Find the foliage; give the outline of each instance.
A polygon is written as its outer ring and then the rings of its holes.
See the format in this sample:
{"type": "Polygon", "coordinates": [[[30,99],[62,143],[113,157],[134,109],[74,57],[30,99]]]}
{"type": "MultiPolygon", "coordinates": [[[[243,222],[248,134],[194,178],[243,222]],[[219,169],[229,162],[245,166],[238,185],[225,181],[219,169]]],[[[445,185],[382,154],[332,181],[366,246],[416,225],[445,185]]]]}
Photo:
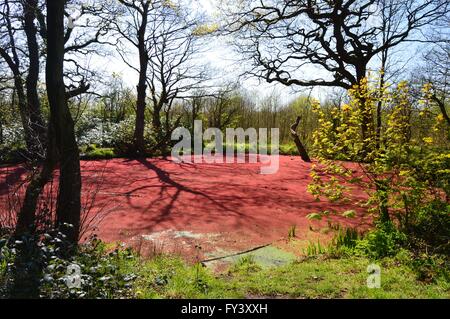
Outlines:
{"type": "Polygon", "coordinates": [[[320,244],[320,241],[318,241],[317,244],[313,242],[310,242],[304,252],[306,256],[313,256],[322,255],[326,253],[327,251],[327,247],[320,244]]]}
{"type": "Polygon", "coordinates": [[[319,161],[312,169],[312,182],[308,189],[318,199],[326,197],[333,201],[351,200],[351,185],[357,185],[368,193],[369,199],[363,206],[374,215],[378,228],[367,235],[365,240],[360,243],[360,249],[373,257],[379,257],[393,254],[400,243],[406,244],[404,236],[417,237],[424,241],[423,247],[448,247],[448,225],[449,213],[442,213],[447,211],[449,196],[450,167],[448,143],[433,139],[442,129],[440,119],[436,118],[434,129],[419,139],[414,139],[412,135],[412,118],[425,110],[426,94],[420,99],[413,98],[406,82],[399,83],[396,87],[388,86],[379,90],[371,81],[366,80],[349,91],[350,101],[339,109],[335,109],[328,115],[321,110],[320,105],[316,102],[315,109],[319,117],[319,128],[314,134],[314,147],[319,161]],[[388,112],[386,124],[379,139],[373,120],[366,124],[367,131],[363,134],[364,117],[373,119],[377,106],[381,103],[388,112]],[[425,235],[428,230],[433,230],[433,236],[425,235]],[[430,229],[425,228],[425,219],[430,229]],[[350,161],[357,163],[343,162],[350,161]]]}
{"type": "Polygon", "coordinates": [[[1,144],[10,148],[24,147],[23,135],[24,137],[24,131],[22,126],[20,123],[12,122],[6,127],[2,128],[2,135],[1,144]]]}
{"type": "Polygon", "coordinates": [[[424,282],[436,282],[443,280],[450,283],[450,260],[448,254],[438,253],[434,249],[430,247],[430,251],[411,249],[410,245],[415,241],[411,236],[401,232],[392,224],[385,223],[370,231],[367,234],[361,235],[354,229],[347,229],[338,233],[333,240],[327,249],[327,253],[334,258],[352,258],[356,256],[366,258],[380,262],[385,262],[391,260],[393,264],[401,264],[406,266],[413,272],[418,280],[424,282]]]}
{"type": "Polygon", "coordinates": [[[381,223],[378,227],[371,231],[362,239],[356,242],[354,249],[355,254],[367,256],[376,259],[395,255],[402,245],[406,243],[406,238],[405,234],[401,232],[391,223],[381,223]]]}
{"type": "Polygon", "coordinates": [[[99,148],[94,144],[93,144],[86,147],[82,147],[81,157],[84,159],[92,160],[107,159],[111,159],[117,157],[117,153],[116,155],[114,148],[99,148]]]}
{"type": "Polygon", "coordinates": [[[107,245],[94,238],[88,243],[80,246],[75,254],[69,258],[63,253],[66,249],[64,235],[56,231],[44,234],[42,238],[36,238],[24,237],[8,244],[6,239],[2,241],[0,257],[0,277],[1,291],[3,295],[29,298],[34,296],[42,298],[113,298],[132,297],[131,292],[132,282],[136,276],[131,270],[138,259],[130,249],[124,249],[120,247],[109,250],[107,245]],[[71,274],[69,270],[74,266],[80,269],[81,287],[72,288],[67,284],[71,274]]]}
{"type": "Polygon", "coordinates": [[[86,245],[80,247],[79,253],[70,260],[54,258],[48,262],[44,270],[43,283],[41,287],[41,296],[45,298],[115,298],[132,297],[132,283],[137,276],[131,270],[136,261],[136,257],[130,249],[117,248],[108,250],[106,245],[97,240],[94,240],[86,245]],[[67,270],[70,265],[76,265],[80,267],[81,271],[81,288],[77,288],[69,289],[66,283],[67,270]]]}
{"type": "Polygon", "coordinates": [[[311,221],[320,221],[324,219],[325,218],[329,224],[330,222],[331,224],[331,216],[342,216],[346,218],[352,218],[356,217],[356,212],[353,210],[349,210],[345,211],[342,213],[338,213],[337,211],[333,210],[327,210],[319,212],[311,213],[306,216],[307,219],[311,221]]]}
{"type": "MultiPolygon", "coordinates": [[[[91,159],[111,158],[117,155],[126,155],[131,142],[133,141],[135,120],[134,116],[129,116],[123,120],[116,122],[106,119],[95,117],[95,110],[84,114],[79,119],[76,126],[78,143],[82,150],[86,158],[91,159]]],[[[150,148],[156,144],[150,125],[147,125],[144,136],[147,143],[147,147],[150,148]]]]}
{"type": "Polygon", "coordinates": [[[288,233],[288,240],[290,240],[296,238],[297,234],[297,227],[298,226],[294,225],[290,227],[288,233]]]}
{"type": "Polygon", "coordinates": [[[409,238],[408,244],[414,249],[422,251],[426,251],[433,254],[437,253],[450,256],[450,205],[440,201],[434,201],[418,209],[416,213],[412,216],[413,220],[408,224],[410,225],[408,230],[409,238]]]}
{"type": "Polygon", "coordinates": [[[133,124],[130,120],[126,120],[116,123],[93,116],[90,112],[83,114],[77,122],[76,130],[78,143],[80,146],[96,144],[100,146],[110,146],[124,141],[132,137],[133,124]],[[131,133],[127,132],[131,130],[131,133]]]}
{"type": "Polygon", "coordinates": [[[339,251],[343,249],[351,249],[355,248],[358,242],[362,237],[359,232],[355,229],[351,228],[346,228],[345,230],[339,229],[337,234],[336,235],[333,239],[331,246],[333,248],[339,251]]]}
{"type": "Polygon", "coordinates": [[[447,283],[450,282],[450,261],[448,256],[442,255],[436,255],[422,254],[417,256],[413,256],[408,262],[411,269],[415,272],[417,280],[424,282],[437,282],[444,279],[447,283]]]}
{"type": "MultiPolygon", "coordinates": [[[[11,120],[4,126],[0,119],[0,163],[10,163],[19,162],[23,160],[23,154],[26,154],[25,150],[24,131],[21,123],[16,122],[11,120]]],[[[3,110],[0,110],[0,118],[2,117],[3,110]]]]}
{"type": "MultiPolygon", "coordinates": [[[[382,267],[382,289],[370,289],[366,287],[367,265],[373,262],[365,256],[341,255],[339,259],[331,258],[324,252],[325,247],[321,246],[321,256],[311,253],[310,257],[277,268],[261,268],[252,257],[241,258],[224,273],[214,273],[199,264],[189,265],[177,257],[161,255],[149,260],[142,260],[130,250],[120,246],[107,245],[96,240],[82,246],[76,256],[68,262],[63,260],[57,255],[58,244],[54,237],[38,250],[44,255],[50,257],[44,267],[40,282],[40,296],[47,298],[242,298],[253,296],[281,297],[325,298],[446,298],[450,290],[449,282],[446,272],[448,265],[442,258],[416,258],[409,252],[402,250],[388,258],[382,258],[376,262],[382,267]],[[82,270],[82,288],[69,290],[65,284],[68,264],[78,264],[82,270]]],[[[3,238],[0,242],[0,295],[5,296],[7,289],[6,281],[15,257],[14,249],[6,245],[7,241],[3,238]]],[[[355,240],[354,232],[342,232],[343,236],[350,236],[341,243],[355,240]]]]}
{"type": "Polygon", "coordinates": [[[242,257],[231,267],[229,271],[235,273],[248,274],[252,272],[256,272],[261,270],[262,268],[256,262],[253,255],[249,255],[242,257]]]}
{"type": "Polygon", "coordinates": [[[111,145],[113,138],[112,133],[117,129],[113,123],[105,123],[102,118],[94,117],[90,116],[90,114],[83,114],[77,122],[76,131],[77,129],[77,140],[79,145],[89,145],[93,144],[104,145],[111,145]]]}
{"type": "Polygon", "coordinates": [[[298,154],[298,150],[295,144],[281,144],[280,147],[279,154],[282,155],[286,155],[297,156],[298,154]]]}

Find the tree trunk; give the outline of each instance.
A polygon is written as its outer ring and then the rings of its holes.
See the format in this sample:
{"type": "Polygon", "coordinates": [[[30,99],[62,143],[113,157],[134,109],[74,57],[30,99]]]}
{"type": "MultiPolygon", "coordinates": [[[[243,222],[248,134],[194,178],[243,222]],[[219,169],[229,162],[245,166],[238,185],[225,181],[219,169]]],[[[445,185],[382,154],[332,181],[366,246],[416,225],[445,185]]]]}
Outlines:
{"type": "Polygon", "coordinates": [[[436,103],[437,103],[440,110],[448,126],[450,127],[450,118],[447,112],[446,107],[444,102],[439,99],[435,94],[433,97],[433,98],[436,103]]]}
{"type": "Polygon", "coordinates": [[[145,151],[144,131],[145,127],[145,121],[146,95],[146,91],[145,78],[143,85],[140,79],[137,89],[138,97],[137,95],[136,112],[136,118],[134,136],[134,148],[133,152],[137,155],[143,155],[145,151]]]}
{"type": "Polygon", "coordinates": [[[311,160],[309,156],[298,135],[297,130],[299,124],[301,120],[301,118],[302,117],[298,116],[295,123],[292,125],[290,131],[298,150],[301,157],[303,161],[308,162],[308,163],[312,161],[311,160]]]}
{"type": "MultiPolygon", "coordinates": [[[[25,140],[29,156],[33,159],[39,158],[36,148],[42,144],[34,138],[36,135],[33,131],[33,123],[41,124],[39,125],[42,132],[42,121],[37,122],[36,117],[36,112],[32,112],[28,104],[21,69],[21,63],[18,52],[19,50],[16,46],[14,26],[10,19],[11,15],[9,2],[5,0],[6,8],[4,15],[7,32],[5,36],[7,35],[9,39],[8,45],[11,51],[11,55],[3,48],[0,47],[0,55],[5,61],[14,76],[14,86],[17,93],[19,110],[22,124],[24,130],[25,140]]],[[[39,53],[36,39],[36,35],[34,32],[34,43],[33,40],[33,30],[36,30],[34,23],[34,11],[29,11],[29,5],[33,5],[36,9],[36,0],[25,0],[28,2],[23,4],[24,24],[24,29],[27,36],[27,42],[29,50],[30,60],[30,69],[31,75],[29,75],[31,86],[35,77],[36,83],[34,90],[36,90],[37,81],[39,74],[39,53]],[[37,57],[37,72],[35,68],[36,64],[37,57]]],[[[29,88],[32,94],[33,88],[30,89],[27,78],[27,91],[29,88]]]]}
{"type": "Polygon", "coordinates": [[[26,0],[23,5],[24,9],[24,30],[26,34],[28,47],[29,59],[29,66],[28,75],[26,80],[27,100],[28,112],[30,120],[30,132],[32,135],[33,145],[32,154],[42,157],[45,149],[45,136],[46,132],[41,110],[37,87],[38,83],[40,66],[39,55],[39,47],[37,41],[37,29],[35,25],[37,5],[38,0],[26,0]]]}
{"type": "Polygon", "coordinates": [[[358,83],[357,84],[359,92],[358,91],[358,96],[360,104],[360,110],[362,115],[361,124],[361,131],[363,147],[361,151],[361,156],[363,161],[365,160],[367,155],[370,153],[369,144],[367,140],[370,136],[370,132],[372,125],[373,118],[371,108],[367,104],[367,99],[364,97],[367,92],[367,87],[362,88],[361,85],[362,81],[366,78],[367,64],[362,64],[357,67],[357,79],[358,83]]]}
{"type": "MultiPolygon", "coordinates": [[[[37,30],[34,22],[36,18],[37,0],[27,0],[23,3],[24,19],[24,28],[27,38],[29,58],[29,66],[28,75],[26,81],[27,94],[26,99],[27,103],[21,102],[27,107],[26,116],[26,127],[30,130],[25,133],[31,135],[29,138],[29,151],[34,158],[42,158],[44,151],[46,152],[45,159],[43,166],[39,173],[35,174],[32,178],[27,188],[22,206],[18,216],[15,232],[16,236],[20,236],[26,233],[33,233],[35,228],[36,211],[39,197],[45,186],[52,178],[55,165],[55,147],[54,143],[46,143],[46,132],[42,116],[37,88],[39,76],[39,70],[40,66],[39,57],[39,49],[36,36],[37,30]]],[[[23,83],[19,83],[19,92],[23,92],[20,88],[23,83]]],[[[25,100],[25,94],[21,93],[21,98],[25,100]]]]}
{"type": "Polygon", "coordinates": [[[81,202],[81,177],[78,146],[76,142],[73,120],[69,110],[66,95],[63,74],[64,52],[64,13],[65,1],[61,1],[47,0],[47,21],[48,31],[47,38],[48,48],[46,74],[47,92],[50,109],[50,121],[53,129],[56,136],[55,140],[59,158],[60,169],[59,190],[56,215],[57,221],[57,226],[67,237],[68,242],[74,246],[77,244],[79,237],[81,202]]]}
{"type": "Polygon", "coordinates": [[[141,25],[138,32],[138,38],[139,60],[140,65],[139,74],[139,81],[137,87],[136,116],[134,136],[134,145],[133,153],[137,156],[143,156],[145,153],[145,145],[144,136],[145,122],[146,96],[147,85],[146,85],[148,65],[149,60],[145,40],[145,36],[148,19],[147,11],[149,6],[145,5],[142,17],[141,25]]]}
{"type": "Polygon", "coordinates": [[[362,114],[362,119],[361,126],[362,138],[364,141],[367,137],[368,131],[369,122],[368,124],[367,109],[366,100],[364,96],[366,92],[366,88],[362,88],[361,85],[362,82],[365,77],[365,71],[363,74],[361,70],[361,74],[357,77],[358,81],[358,84],[357,84],[359,92],[358,93],[358,97],[360,102],[359,106],[362,114]]]}
{"type": "Polygon", "coordinates": [[[379,99],[377,103],[376,115],[377,119],[376,128],[376,145],[377,149],[380,149],[381,145],[381,141],[382,121],[382,100],[383,96],[382,92],[385,85],[385,74],[387,65],[388,53],[388,49],[386,49],[382,52],[381,63],[381,70],[379,88],[379,99]]]}
{"type": "Polygon", "coordinates": [[[376,143],[377,149],[380,149],[381,145],[381,140],[382,120],[382,102],[381,91],[383,90],[384,84],[384,73],[383,73],[380,78],[380,97],[377,103],[376,115],[377,119],[376,134],[376,143]]]}
{"type": "Polygon", "coordinates": [[[55,161],[56,157],[55,150],[54,135],[51,128],[48,129],[49,135],[52,139],[48,141],[46,149],[46,157],[41,170],[38,174],[34,176],[27,187],[23,203],[19,213],[15,231],[15,235],[19,237],[25,234],[33,234],[37,225],[36,224],[36,211],[39,198],[46,184],[52,179],[55,166],[55,161]]]}
{"type": "Polygon", "coordinates": [[[4,140],[3,135],[3,123],[1,118],[0,121],[0,144],[3,144],[4,140]]]}
{"type": "Polygon", "coordinates": [[[165,142],[163,141],[162,140],[163,136],[162,132],[161,113],[161,109],[162,107],[160,102],[159,102],[155,105],[154,106],[152,116],[152,126],[153,132],[154,132],[157,139],[157,144],[165,142]]]}
{"type": "Polygon", "coordinates": [[[26,97],[23,86],[23,81],[20,75],[15,75],[14,84],[16,89],[17,95],[17,100],[19,111],[20,117],[24,131],[24,137],[26,145],[27,150],[29,154],[27,155],[32,155],[34,147],[33,144],[32,136],[30,128],[30,120],[27,105],[26,97]]]}
{"type": "Polygon", "coordinates": [[[388,203],[388,185],[386,181],[380,180],[376,180],[375,183],[377,194],[378,200],[379,214],[380,214],[379,218],[381,222],[381,223],[385,223],[390,222],[390,217],[388,203]]]}

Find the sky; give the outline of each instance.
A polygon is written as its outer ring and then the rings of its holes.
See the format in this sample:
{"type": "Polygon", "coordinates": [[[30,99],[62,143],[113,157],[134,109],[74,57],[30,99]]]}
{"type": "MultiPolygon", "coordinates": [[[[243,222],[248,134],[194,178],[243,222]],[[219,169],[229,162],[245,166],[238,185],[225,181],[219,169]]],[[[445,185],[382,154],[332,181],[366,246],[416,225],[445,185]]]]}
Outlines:
{"type": "MultiPolygon", "coordinates": [[[[240,57],[227,42],[226,38],[208,38],[207,49],[198,59],[202,63],[207,64],[213,69],[219,71],[214,73],[217,78],[224,82],[236,82],[239,76],[243,72],[242,63],[240,57]]],[[[287,87],[277,83],[269,84],[264,81],[256,79],[241,79],[240,84],[256,102],[274,93],[279,99],[280,103],[285,104],[291,101],[301,94],[310,94],[315,97],[323,100],[331,93],[331,89],[325,88],[316,88],[313,90],[295,87],[287,87]]],[[[96,66],[110,74],[115,73],[120,74],[124,80],[125,85],[132,88],[136,85],[138,78],[137,72],[129,68],[121,59],[118,55],[110,55],[108,59],[100,58],[93,58],[93,62],[96,66]]],[[[204,12],[207,17],[214,19],[220,15],[218,0],[180,0],[195,12],[199,11],[204,12]]],[[[419,50],[424,49],[409,43],[408,45],[397,49],[398,66],[407,63],[409,65],[416,63],[421,55],[419,50]]],[[[326,73],[321,73],[311,67],[307,66],[301,70],[304,74],[313,72],[317,76],[326,77],[326,73]]],[[[375,58],[371,67],[377,68],[378,62],[375,58]]],[[[131,57],[129,61],[137,61],[137,56],[131,57]]],[[[131,47],[130,51],[135,52],[131,47]]]]}
{"type": "MultiPolygon", "coordinates": [[[[243,72],[242,63],[239,56],[227,42],[225,38],[209,38],[207,42],[207,49],[199,56],[197,60],[208,65],[215,70],[214,75],[218,82],[239,82],[246,92],[257,101],[272,94],[276,94],[279,98],[280,102],[284,104],[294,99],[301,93],[277,83],[270,84],[256,79],[239,79],[239,75],[243,72]]],[[[122,77],[126,86],[133,87],[137,84],[138,78],[138,73],[130,68],[127,64],[122,61],[121,57],[114,53],[112,49],[110,54],[106,60],[104,57],[92,57],[88,63],[103,71],[106,75],[118,74],[122,77]]],[[[213,19],[219,14],[216,0],[182,0],[194,10],[198,10],[203,11],[208,17],[213,19]]],[[[137,54],[129,58],[130,61],[137,61],[137,54]]],[[[130,52],[135,52],[134,48],[130,46],[130,52]]]]}

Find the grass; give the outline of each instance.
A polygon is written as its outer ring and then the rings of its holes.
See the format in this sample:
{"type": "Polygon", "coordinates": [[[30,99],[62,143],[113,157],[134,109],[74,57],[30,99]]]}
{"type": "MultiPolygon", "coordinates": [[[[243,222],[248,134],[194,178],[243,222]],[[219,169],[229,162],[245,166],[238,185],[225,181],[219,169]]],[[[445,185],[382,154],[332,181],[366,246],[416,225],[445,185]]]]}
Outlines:
{"type": "Polygon", "coordinates": [[[315,258],[305,261],[291,264],[281,268],[258,272],[247,278],[240,276],[234,279],[242,283],[240,289],[245,292],[260,296],[278,296],[300,298],[436,298],[448,296],[449,292],[448,287],[442,287],[438,284],[432,285],[422,285],[415,280],[415,275],[405,267],[382,267],[382,289],[369,289],[366,285],[368,274],[366,270],[370,263],[368,259],[350,258],[322,260],[315,258]],[[447,289],[447,295],[444,294],[447,289]]]}
{"type": "MultiPolygon", "coordinates": [[[[288,143],[290,144],[280,144],[279,147],[279,155],[295,156],[299,156],[298,150],[294,144],[288,143]]],[[[239,150],[245,150],[245,153],[248,154],[250,150],[250,145],[247,143],[243,144],[239,144],[235,143],[234,146],[234,151],[236,152],[239,150]]],[[[270,155],[271,153],[271,146],[270,144],[263,148],[258,151],[264,151],[268,154],[270,155]]],[[[223,149],[224,153],[226,153],[227,149],[227,144],[224,144],[223,149]]]]}
{"type": "Polygon", "coordinates": [[[312,257],[280,267],[265,269],[256,265],[252,258],[245,258],[239,261],[226,272],[215,274],[209,270],[199,265],[189,266],[185,265],[182,260],[166,257],[159,257],[140,265],[139,275],[134,287],[136,296],[140,298],[235,298],[258,297],[303,298],[450,298],[450,283],[441,278],[433,283],[426,284],[416,280],[416,275],[408,266],[400,264],[396,259],[385,259],[378,262],[381,268],[381,289],[369,289],[366,284],[368,275],[367,266],[372,263],[369,259],[356,257],[335,259],[320,257],[312,257]]]}
{"type": "Polygon", "coordinates": [[[85,160],[95,160],[110,159],[117,158],[118,156],[113,148],[98,148],[98,147],[94,145],[90,145],[90,146],[82,148],[81,149],[81,158],[85,160]]]}
{"type": "MultiPolygon", "coordinates": [[[[448,276],[436,274],[432,280],[419,280],[419,273],[411,266],[415,259],[409,254],[400,251],[395,257],[384,258],[374,261],[366,257],[344,255],[339,258],[332,258],[327,254],[307,257],[289,262],[279,267],[267,267],[258,262],[257,256],[244,256],[237,260],[225,271],[216,273],[200,264],[188,265],[179,257],[160,255],[148,260],[140,259],[137,254],[128,249],[113,249],[112,245],[88,246],[80,256],[76,257],[74,262],[82,268],[82,274],[92,284],[84,285],[80,291],[68,291],[61,281],[66,274],[66,262],[58,261],[50,263],[56,267],[46,269],[53,279],[49,284],[43,287],[44,296],[52,296],[58,298],[128,298],[132,297],[144,299],[179,298],[207,299],[214,298],[307,298],[405,298],[409,299],[424,298],[450,298],[450,281],[448,276]],[[381,269],[381,289],[371,289],[367,287],[368,272],[367,267],[375,262],[381,269]]],[[[8,254],[8,250],[0,249],[0,298],[5,287],[7,263],[13,260],[8,254]]]]}

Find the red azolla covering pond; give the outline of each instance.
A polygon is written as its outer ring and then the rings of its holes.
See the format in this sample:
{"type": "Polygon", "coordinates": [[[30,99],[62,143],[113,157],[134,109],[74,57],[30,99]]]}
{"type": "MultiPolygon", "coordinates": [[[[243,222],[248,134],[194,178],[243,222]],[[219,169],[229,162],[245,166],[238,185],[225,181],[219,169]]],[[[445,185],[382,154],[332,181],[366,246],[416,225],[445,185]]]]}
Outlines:
{"type": "MultiPolygon", "coordinates": [[[[309,175],[311,164],[302,162],[299,157],[280,156],[280,168],[277,174],[269,175],[260,175],[260,164],[178,164],[168,159],[157,158],[137,160],[117,159],[105,161],[82,161],[83,186],[83,201],[89,212],[88,217],[98,217],[102,220],[96,234],[105,241],[128,241],[144,235],[144,238],[156,233],[165,234],[170,231],[184,243],[200,238],[196,234],[210,234],[203,238],[203,244],[222,243],[241,249],[273,241],[286,236],[290,227],[296,224],[296,235],[304,239],[312,224],[317,229],[317,222],[313,223],[306,218],[309,213],[335,209],[340,212],[353,209],[358,212],[357,217],[353,219],[335,216],[332,221],[353,227],[366,227],[370,220],[357,205],[330,203],[326,201],[317,202],[307,191],[307,187],[311,180],[309,175]]],[[[26,170],[18,166],[0,169],[0,204],[3,209],[8,206],[8,200],[26,174],[26,170]]],[[[363,201],[366,197],[363,191],[355,190],[354,197],[363,201]]]]}

